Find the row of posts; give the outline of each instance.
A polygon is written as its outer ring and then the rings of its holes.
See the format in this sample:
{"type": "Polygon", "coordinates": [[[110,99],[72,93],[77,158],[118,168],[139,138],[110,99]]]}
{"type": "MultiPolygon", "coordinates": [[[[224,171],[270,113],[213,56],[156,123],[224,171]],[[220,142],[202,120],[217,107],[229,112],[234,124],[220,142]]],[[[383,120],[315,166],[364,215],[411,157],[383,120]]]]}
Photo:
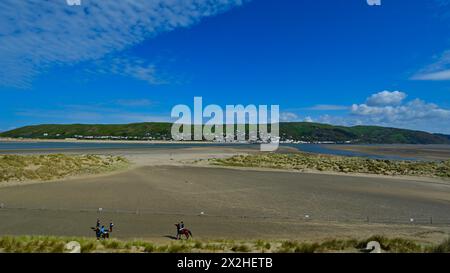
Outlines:
{"type": "MultiPolygon", "coordinates": [[[[308,220],[312,218],[311,217],[309,214],[305,214],[304,217],[304,218],[308,220]]],[[[0,203],[0,209],[6,208],[4,203],[0,203]]],[[[430,217],[429,220],[429,224],[433,224],[433,217],[430,217]]],[[[409,221],[411,223],[415,223],[415,219],[414,218],[410,218],[409,221]]],[[[366,221],[368,223],[372,222],[371,221],[369,216],[367,216],[366,221]]],[[[100,213],[103,211],[103,208],[98,208],[97,212],[100,213]]],[[[137,208],[136,213],[137,214],[139,214],[139,210],[137,208]]],[[[201,212],[200,215],[204,215],[204,212],[201,212]]]]}

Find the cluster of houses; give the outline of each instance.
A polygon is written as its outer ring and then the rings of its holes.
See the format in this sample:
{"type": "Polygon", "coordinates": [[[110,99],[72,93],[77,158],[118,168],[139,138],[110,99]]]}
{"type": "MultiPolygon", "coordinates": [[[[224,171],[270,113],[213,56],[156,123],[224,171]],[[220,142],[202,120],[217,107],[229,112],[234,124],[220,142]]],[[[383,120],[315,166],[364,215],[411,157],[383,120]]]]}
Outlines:
{"type": "MultiPolygon", "coordinates": [[[[299,140],[290,138],[267,135],[265,142],[258,137],[258,139],[254,141],[243,140],[241,139],[245,139],[245,133],[241,133],[242,135],[237,134],[238,138],[234,138],[232,139],[225,136],[221,137],[217,135],[213,137],[213,142],[224,143],[252,143],[257,144],[270,142],[274,143],[289,144],[350,144],[354,142],[350,140],[346,141],[311,141],[299,140]]],[[[66,139],[89,140],[138,140],[142,141],[163,140],[171,141],[173,140],[170,136],[166,135],[161,135],[153,136],[149,133],[147,133],[146,136],[113,136],[75,135],[71,138],[66,138],[66,139]]],[[[44,138],[51,137],[48,133],[44,133],[43,136],[44,138]]],[[[59,134],[57,134],[53,137],[59,138],[62,136],[59,134]]],[[[186,139],[186,141],[190,141],[192,139],[186,139]]],[[[183,139],[179,140],[183,142],[183,139]]]]}
{"type": "Polygon", "coordinates": [[[150,140],[170,140],[170,138],[168,137],[163,136],[159,137],[145,136],[90,136],[78,135],[74,135],[75,140],[76,139],[85,140],[150,140]]]}
{"type": "Polygon", "coordinates": [[[300,141],[291,139],[287,139],[285,140],[281,140],[280,143],[287,144],[350,144],[354,142],[354,141],[349,140],[347,141],[300,141]]]}

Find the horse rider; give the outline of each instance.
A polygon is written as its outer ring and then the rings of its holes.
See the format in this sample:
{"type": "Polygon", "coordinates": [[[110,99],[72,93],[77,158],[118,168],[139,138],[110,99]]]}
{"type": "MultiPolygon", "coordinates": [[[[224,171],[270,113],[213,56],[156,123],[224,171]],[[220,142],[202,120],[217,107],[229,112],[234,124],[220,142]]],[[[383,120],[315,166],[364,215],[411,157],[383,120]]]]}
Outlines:
{"type": "Polygon", "coordinates": [[[96,239],[99,240],[101,238],[101,234],[99,226],[98,228],[97,226],[94,230],[96,235],[96,239]]]}
{"type": "Polygon", "coordinates": [[[181,221],[180,224],[179,228],[180,226],[180,231],[182,231],[185,227],[183,221],[181,221]]]}
{"type": "Polygon", "coordinates": [[[101,219],[97,218],[96,227],[99,228],[100,228],[100,220],[101,219]]]}
{"type": "Polygon", "coordinates": [[[179,235],[183,233],[182,232],[184,229],[185,228],[184,225],[183,221],[180,222],[175,224],[177,228],[177,232],[176,239],[179,239],[179,235]]]}
{"type": "Polygon", "coordinates": [[[106,233],[106,229],[105,229],[104,225],[102,225],[99,231],[100,235],[102,235],[106,233]]]}

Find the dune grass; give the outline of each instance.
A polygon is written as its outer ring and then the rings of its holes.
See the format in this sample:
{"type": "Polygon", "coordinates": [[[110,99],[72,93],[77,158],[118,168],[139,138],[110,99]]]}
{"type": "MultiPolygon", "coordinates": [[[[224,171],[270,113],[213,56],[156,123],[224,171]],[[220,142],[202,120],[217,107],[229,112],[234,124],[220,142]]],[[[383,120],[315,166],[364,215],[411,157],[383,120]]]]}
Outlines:
{"type": "Polygon", "coordinates": [[[334,156],[303,153],[288,154],[266,153],[261,154],[247,155],[237,155],[229,158],[221,159],[213,159],[211,163],[214,165],[244,167],[254,167],[297,170],[309,170],[348,173],[358,173],[387,175],[418,176],[431,177],[450,178],[450,160],[437,162],[431,161],[405,161],[369,159],[357,157],[334,156]]]}
{"type": "Polygon", "coordinates": [[[450,237],[443,241],[443,242],[438,245],[429,247],[427,250],[430,252],[437,253],[450,253],[450,237]]]}
{"type": "Polygon", "coordinates": [[[80,243],[81,247],[81,252],[86,253],[184,253],[199,252],[262,253],[315,253],[338,252],[359,252],[366,246],[369,241],[378,241],[385,252],[398,253],[450,253],[450,238],[437,245],[424,245],[411,240],[400,238],[390,238],[383,236],[373,236],[364,240],[350,239],[332,239],[319,242],[303,242],[291,240],[285,241],[269,240],[244,241],[224,240],[188,240],[174,241],[167,244],[159,244],[140,240],[124,241],[113,239],[99,241],[93,238],[71,237],[39,236],[21,236],[15,237],[8,236],[4,237],[0,237],[0,252],[21,253],[58,253],[65,252],[65,244],[71,241],[76,241],[80,243]]]}
{"type": "Polygon", "coordinates": [[[84,155],[73,155],[51,154],[49,155],[0,155],[0,182],[23,181],[47,181],[71,176],[95,174],[117,170],[126,167],[129,163],[124,157],[110,156],[84,155]]]}

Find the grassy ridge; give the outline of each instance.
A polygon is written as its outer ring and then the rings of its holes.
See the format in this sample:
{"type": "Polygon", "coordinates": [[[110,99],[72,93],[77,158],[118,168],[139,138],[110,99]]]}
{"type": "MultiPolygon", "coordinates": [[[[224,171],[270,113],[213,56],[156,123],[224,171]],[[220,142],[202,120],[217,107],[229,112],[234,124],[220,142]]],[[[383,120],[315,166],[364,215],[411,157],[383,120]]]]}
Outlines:
{"type": "Polygon", "coordinates": [[[418,161],[375,160],[356,157],[331,156],[302,153],[289,154],[271,154],[239,155],[224,159],[212,159],[212,164],[225,166],[248,167],[257,167],[283,169],[304,170],[311,170],[335,172],[348,173],[361,173],[387,175],[418,176],[450,178],[450,160],[438,162],[418,161]]]}
{"type": "MultiPolygon", "coordinates": [[[[333,141],[340,142],[351,141],[355,143],[405,144],[450,144],[450,136],[439,134],[432,134],[425,132],[401,129],[372,126],[356,126],[352,127],[336,126],[324,124],[300,122],[294,122],[290,123],[280,123],[280,136],[283,140],[288,139],[311,142],[322,141],[333,141]]],[[[56,139],[73,138],[77,136],[93,136],[98,137],[102,136],[125,137],[140,139],[171,139],[171,123],[147,122],[149,123],[117,124],[82,124],[60,125],[53,124],[45,125],[28,126],[1,133],[0,137],[25,138],[37,138],[56,139]]]]}
{"type": "Polygon", "coordinates": [[[172,124],[170,123],[134,123],[132,124],[80,124],[60,125],[54,124],[30,126],[26,126],[6,132],[0,133],[0,137],[10,137],[17,138],[15,137],[32,138],[50,138],[57,139],[72,138],[77,135],[90,136],[115,136],[119,137],[134,136],[144,137],[148,136],[152,136],[156,138],[163,138],[165,137],[170,138],[170,131],[172,124]],[[44,134],[48,134],[48,136],[44,136],[44,134]]]}
{"type": "Polygon", "coordinates": [[[298,122],[296,123],[280,123],[280,136],[286,139],[294,139],[306,141],[325,141],[330,140],[338,142],[351,141],[355,143],[382,144],[446,144],[450,143],[450,137],[446,135],[431,134],[426,132],[402,129],[374,126],[357,126],[351,127],[337,126],[315,123],[298,122]]]}
{"type": "Polygon", "coordinates": [[[0,237],[0,252],[27,253],[45,253],[54,252],[58,253],[65,252],[65,244],[71,241],[76,241],[80,243],[81,247],[81,252],[86,253],[110,252],[119,253],[179,253],[202,252],[235,252],[242,253],[246,252],[267,253],[271,252],[280,253],[312,253],[335,252],[358,252],[366,246],[369,241],[378,241],[385,252],[399,253],[450,252],[450,238],[437,245],[425,245],[408,239],[398,238],[390,238],[383,236],[373,236],[364,240],[350,239],[334,239],[313,243],[308,243],[290,240],[289,241],[273,240],[242,241],[226,240],[204,241],[206,240],[189,240],[175,241],[168,244],[155,244],[151,242],[135,240],[133,241],[123,241],[112,239],[99,241],[92,238],[68,237],[38,236],[25,236],[15,237],[8,236],[4,237],[0,237]]]}
{"type": "Polygon", "coordinates": [[[26,181],[31,180],[44,181],[63,178],[68,176],[94,174],[116,170],[124,167],[128,164],[127,160],[121,157],[88,155],[71,155],[53,154],[51,155],[0,155],[0,182],[17,181],[26,181]]]}

